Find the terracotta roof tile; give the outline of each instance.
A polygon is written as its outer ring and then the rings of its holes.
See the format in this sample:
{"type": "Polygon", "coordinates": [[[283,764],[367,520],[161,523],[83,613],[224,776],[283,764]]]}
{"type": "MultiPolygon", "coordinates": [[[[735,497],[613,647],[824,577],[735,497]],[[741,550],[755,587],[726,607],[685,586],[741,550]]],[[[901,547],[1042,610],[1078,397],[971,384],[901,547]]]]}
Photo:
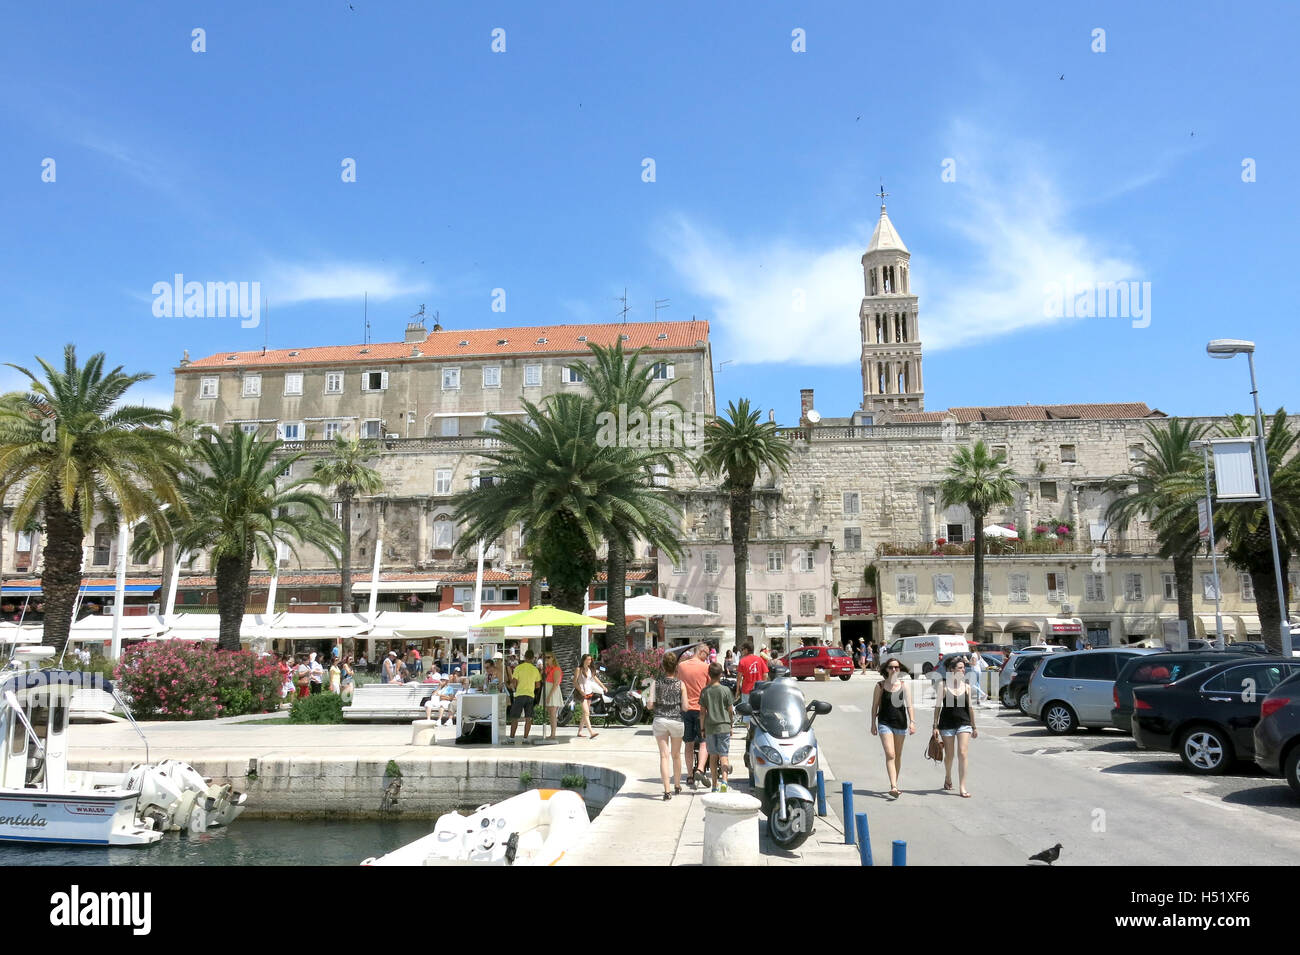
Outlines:
{"type": "Polygon", "coordinates": [[[1141,418],[1164,415],[1158,411],[1154,411],[1142,402],[1047,405],[979,406],[950,408],[948,412],[961,422],[996,421],[1074,420],[1099,420],[1141,418]]]}
{"type": "Polygon", "coordinates": [[[400,342],[320,346],[262,351],[222,352],[195,360],[176,369],[178,373],[226,368],[290,365],[310,365],[446,359],[549,354],[585,354],[590,343],[612,346],[623,335],[628,335],[623,347],[630,349],[646,346],[654,350],[680,351],[697,347],[696,342],[708,342],[709,322],[701,320],[679,322],[640,322],[541,326],[498,329],[467,329],[430,332],[424,341],[414,343],[400,342]],[[413,358],[412,348],[417,347],[422,355],[413,358]]]}
{"type": "MultiPolygon", "coordinates": [[[[527,582],[531,580],[531,573],[523,571],[511,573],[495,570],[485,570],[483,576],[484,582],[527,582]]],[[[443,575],[440,579],[444,583],[473,583],[477,580],[475,572],[443,575]]]]}

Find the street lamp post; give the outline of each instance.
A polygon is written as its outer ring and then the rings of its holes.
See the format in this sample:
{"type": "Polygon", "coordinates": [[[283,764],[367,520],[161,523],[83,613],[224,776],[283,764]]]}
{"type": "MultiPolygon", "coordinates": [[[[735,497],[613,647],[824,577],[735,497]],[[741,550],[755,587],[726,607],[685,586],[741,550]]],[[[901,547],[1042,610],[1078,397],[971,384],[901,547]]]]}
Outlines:
{"type": "Polygon", "coordinates": [[[1210,550],[1215,591],[1215,610],[1217,649],[1221,650],[1225,649],[1221,610],[1221,584],[1218,572],[1216,542],[1213,519],[1213,508],[1210,488],[1208,446],[1207,442],[1195,441],[1190,444],[1193,449],[1200,448],[1203,454],[1206,495],[1206,503],[1210,550]]]}
{"type": "Polygon", "coordinates": [[[1256,424],[1257,459],[1270,527],[1270,537],[1274,567],[1276,590],[1281,620],[1281,644],[1284,657],[1290,657],[1292,653],[1292,644],[1279,550],[1278,540],[1264,430],[1253,361],[1254,343],[1242,340],[1221,339],[1207,343],[1207,353],[1216,358],[1227,359],[1243,353],[1247,356],[1256,424]]]}

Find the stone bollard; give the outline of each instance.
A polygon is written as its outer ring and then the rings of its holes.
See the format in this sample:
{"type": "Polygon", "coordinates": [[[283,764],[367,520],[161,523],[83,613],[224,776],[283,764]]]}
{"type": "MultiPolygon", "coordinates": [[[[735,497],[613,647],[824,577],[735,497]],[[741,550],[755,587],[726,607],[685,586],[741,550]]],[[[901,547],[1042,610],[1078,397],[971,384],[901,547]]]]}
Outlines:
{"type": "Polygon", "coordinates": [[[739,792],[710,793],[702,797],[706,815],[703,848],[703,866],[750,866],[760,864],[758,818],[761,803],[756,798],[739,792]]]}
{"type": "Polygon", "coordinates": [[[417,719],[412,722],[412,745],[437,745],[437,730],[438,722],[434,720],[417,719]]]}

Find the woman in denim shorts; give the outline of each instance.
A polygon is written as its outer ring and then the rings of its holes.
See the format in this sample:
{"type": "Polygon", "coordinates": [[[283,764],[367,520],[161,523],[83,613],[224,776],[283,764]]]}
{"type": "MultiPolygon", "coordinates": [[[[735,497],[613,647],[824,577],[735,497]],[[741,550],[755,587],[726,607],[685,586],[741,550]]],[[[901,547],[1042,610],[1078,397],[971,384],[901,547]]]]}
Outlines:
{"type": "Polygon", "coordinates": [[[961,797],[969,799],[971,795],[966,788],[969,740],[978,737],[974,716],[971,689],[965,678],[966,665],[962,657],[948,659],[942,691],[937,697],[934,713],[934,735],[942,739],[944,748],[945,790],[952,790],[952,765],[955,754],[957,759],[961,797]]]}
{"type": "MultiPolygon", "coordinates": [[[[677,659],[675,653],[665,653],[662,659],[663,672],[657,676],[651,687],[646,706],[654,713],[652,728],[659,750],[661,778],[664,787],[663,800],[671,799],[670,786],[670,744],[671,748],[671,780],[676,781],[681,777],[681,752],[684,730],[681,707],[682,701],[682,684],[676,675],[677,659]]],[[[675,784],[675,792],[681,794],[680,784],[675,784]]]]}
{"type": "Polygon", "coordinates": [[[889,795],[895,799],[901,795],[898,784],[904,738],[916,732],[914,710],[909,688],[902,678],[902,667],[898,660],[892,659],[887,663],[882,671],[884,679],[876,685],[873,701],[871,731],[873,735],[879,735],[885,755],[886,767],[891,787],[889,795]]]}

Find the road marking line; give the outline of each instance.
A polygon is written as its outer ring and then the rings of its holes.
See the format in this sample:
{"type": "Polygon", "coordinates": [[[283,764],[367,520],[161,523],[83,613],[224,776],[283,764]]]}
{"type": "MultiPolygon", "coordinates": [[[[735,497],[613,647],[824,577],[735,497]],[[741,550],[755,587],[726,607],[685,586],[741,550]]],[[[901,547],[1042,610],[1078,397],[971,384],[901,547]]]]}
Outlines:
{"type": "Polygon", "coordinates": [[[1230,806],[1225,804],[1220,801],[1194,793],[1182,793],[1183,797],[1214,807],[1233,812],[1240,811],[1240,807],[1230,806]]]}

